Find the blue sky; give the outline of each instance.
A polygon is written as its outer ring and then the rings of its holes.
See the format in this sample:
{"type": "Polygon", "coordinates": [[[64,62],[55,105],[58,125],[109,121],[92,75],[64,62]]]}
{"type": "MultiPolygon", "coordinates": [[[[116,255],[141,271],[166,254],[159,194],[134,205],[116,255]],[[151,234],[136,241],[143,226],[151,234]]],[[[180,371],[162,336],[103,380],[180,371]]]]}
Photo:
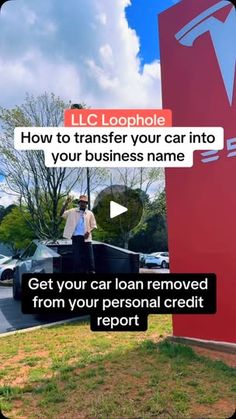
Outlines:
{"type": "Polygon", "coordinates": [[[157,15],[174,4],[173,0],[148,0],[144,1],[138,0],[132,0],[131,6],[128,6],[126,10],[126,14],[129,24],[137,33],[140,39],[141,44],[140,55],[141,59],[143,63],[150,63],[154,60],[160,58],[159,43],[158,36],[157,15]]]}
{"type": "Polygon", "coordinates": [[[66,0],[14,0],[4,4],[0,18],[0,89],[1,93],[0,104],[7,107],[11,107],[24,101],[25,92],[36,94],[46,91],[53,91],[64,99],[84,102],[92,107],[161,107],[160,86],[160,71],[157,20],[157,14],[174,4],[174,0],[66,0]]]}
{"type": "MultiPolygon", "coordinates": [[[[14,0],[4,4],[0,16],[0,106],[10,108],[23,103],[27,92],[36,95],[51,91],[66,101],[70,100],[74,103],[82,102],[93,108],[161,108],[161,81],[158,39],[157,14],[174,4],[175,0],[37,0],[14,0]]],[[[0,204],[8,204],[7,198],[0,195],[0,204]]]]}
{"type": "MultiPolygon", "coordinates": [[[[181,0],[15,0],[6,2],[0,12],[0,106],[9,108],[23,104],[26,92],[36,95],[51,91],[66,101],[70,100],[74,103],[84,103],[92,108],[158,108],[162,107],[160,59],[158,36],[157,15],[181,0]]],[[[3,203],[0,196],[0,204],[3,203]]]]}

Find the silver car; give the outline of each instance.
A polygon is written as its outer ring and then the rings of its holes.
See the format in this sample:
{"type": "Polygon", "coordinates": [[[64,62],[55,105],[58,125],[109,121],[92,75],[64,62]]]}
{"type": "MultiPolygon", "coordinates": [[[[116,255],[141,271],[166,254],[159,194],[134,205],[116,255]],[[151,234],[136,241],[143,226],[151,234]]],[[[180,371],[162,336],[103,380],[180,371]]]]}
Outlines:
{"type": "Polygon", "coordinates": [[[0,265],[1,265],[7,261],[9,261],[11,258],[11,256],[5,256],[7,255],[0,254],[0,265]]]}
{"type": "Polygon", "coordinates": [[[0,264],[0,280],[2,281],[9,280],[13,278],[13,272],[17,262],[17,260],[10,258],[9,257],[6,261],[0,264]]]}
{"type": "Polygon", "coordinates": [[[158,259],[157,263],[161,268],[165,269],[169,267],[169,252],[153,252],[155,253],[150,254],[158,259]]]}

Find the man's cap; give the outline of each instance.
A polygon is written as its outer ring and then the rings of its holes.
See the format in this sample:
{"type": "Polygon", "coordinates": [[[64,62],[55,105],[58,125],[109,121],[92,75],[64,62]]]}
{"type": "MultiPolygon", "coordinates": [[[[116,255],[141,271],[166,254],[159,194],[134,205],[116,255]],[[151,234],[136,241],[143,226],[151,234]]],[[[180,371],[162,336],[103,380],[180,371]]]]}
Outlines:
{"type": "Polygon", "coordinates": [[[71,109],[83,109],[84,108],[82,104],[72,104],[71,107],[71,109]]]}
{"type": "Polygon", "coordinates": [[[79,200],[78,198],[79,202],[81,201],[85,201],[84,202],[88,203],[88,197],[85,195],[80,195],[79,200]]]}

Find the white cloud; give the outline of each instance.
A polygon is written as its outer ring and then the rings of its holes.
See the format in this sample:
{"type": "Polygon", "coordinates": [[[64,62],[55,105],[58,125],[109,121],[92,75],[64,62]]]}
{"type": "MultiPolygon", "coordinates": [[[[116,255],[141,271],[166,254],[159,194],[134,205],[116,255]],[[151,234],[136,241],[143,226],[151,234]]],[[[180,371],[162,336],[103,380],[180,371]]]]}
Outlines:
{"type": "Polygon", "coordinates": [[[110,45],[111,44],[106,44],[102,46],[101,46],[99,51],[100,55],[100,59],[102,60],[104,66],[106,66],[109,68],[114,68],[114,60],[112,48],[110,45]]]}
{"type": "Polygon", "coordinates": [[[38,0],[20,0],[16,8],[14,2],[9,2],[1,17],[0,38],[1,59],[0,64],[0,80],[1,102],[2,106],[13,106],[17,103],[23,103],[26,91],[37,94],[46,91],[52,91],[67,100],[84,102],[93,107],[157,107],[161,106],[160,95],[160,64],[156,61],[147,65],[141,70],[141,64],[138,55],[140,49],[139,40],[135,31],[129,28],[125,13],[125,8],[130,2],[126,0],[77,0],[70,0],[70,8],[66,1],[52,0],[45,2],[38,0]]]}
{"type": "Polygon", "coordinates": [[[0,197],[0,205],[4,206],[5,207],[6,207],[12,204],[17,204],[17,200],[15,196],[10,195],[6,194],[1,194],[0,197]]]}
{"type": "Polygon", "coordinates": [[[96,16],[97,21],[103,25],[106,25],[107,21],[107,15],[104,13],[102,13],[96,16]]]}
{"type": "Polygon", "coordinates": [[[1,181],[0,184],[0,205],[2,205],[6,207],[14,203],[17,203],[18,199],[19,196],[11,191],[5,181],[1,181]]]}
{"type": "Polygon", "coordinates": [[[75,90],[79,90],[80,88],[79,76],[76,67],[72,64],[64,61],[58,62],[56,68],[54,63],[44,57],[40,52],[35,50],[36,51],[29,51],[24,55],[16,59],[0,60],[1,100],[2,105],[5,97],[8,106],[13,106],[17,103],[22,103],[26,92],[30,92],[41,93],[45,91],[51,92],[56,92],[61,96],[66,98],[74,95],[75,90]]]}
{"type": "Polygon", "coordinates": [[[37,17],[35,13],[33,11],[26,9],[25,13],[26,17],[26,20],[27,24],[32,25],[34,25],[37,21],[37,17]]]}

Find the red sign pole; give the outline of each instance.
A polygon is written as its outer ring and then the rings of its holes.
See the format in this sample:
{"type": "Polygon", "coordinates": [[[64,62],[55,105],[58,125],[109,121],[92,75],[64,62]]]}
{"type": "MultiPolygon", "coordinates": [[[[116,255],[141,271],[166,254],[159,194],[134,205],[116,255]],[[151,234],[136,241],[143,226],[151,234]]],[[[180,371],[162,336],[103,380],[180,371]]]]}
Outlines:
{"type": "Polygon", "coordinates": [[[173,335],[177,336],[223,342],[236,343],[236,209],[236,90],[235,75],[236,53],[236,9],[229,1],[203,0],[184,0],[162,13],[159,17],[161,52],[163,106],[173,110],[173,126],[222,126],[225,130],[225,150],[206,152],[195,152],[193,168],[166,170],[167,209],[170,259],[171,272],[211,272],[217,274],[217,313],[213,315],[173,315],[173,335]]]}

